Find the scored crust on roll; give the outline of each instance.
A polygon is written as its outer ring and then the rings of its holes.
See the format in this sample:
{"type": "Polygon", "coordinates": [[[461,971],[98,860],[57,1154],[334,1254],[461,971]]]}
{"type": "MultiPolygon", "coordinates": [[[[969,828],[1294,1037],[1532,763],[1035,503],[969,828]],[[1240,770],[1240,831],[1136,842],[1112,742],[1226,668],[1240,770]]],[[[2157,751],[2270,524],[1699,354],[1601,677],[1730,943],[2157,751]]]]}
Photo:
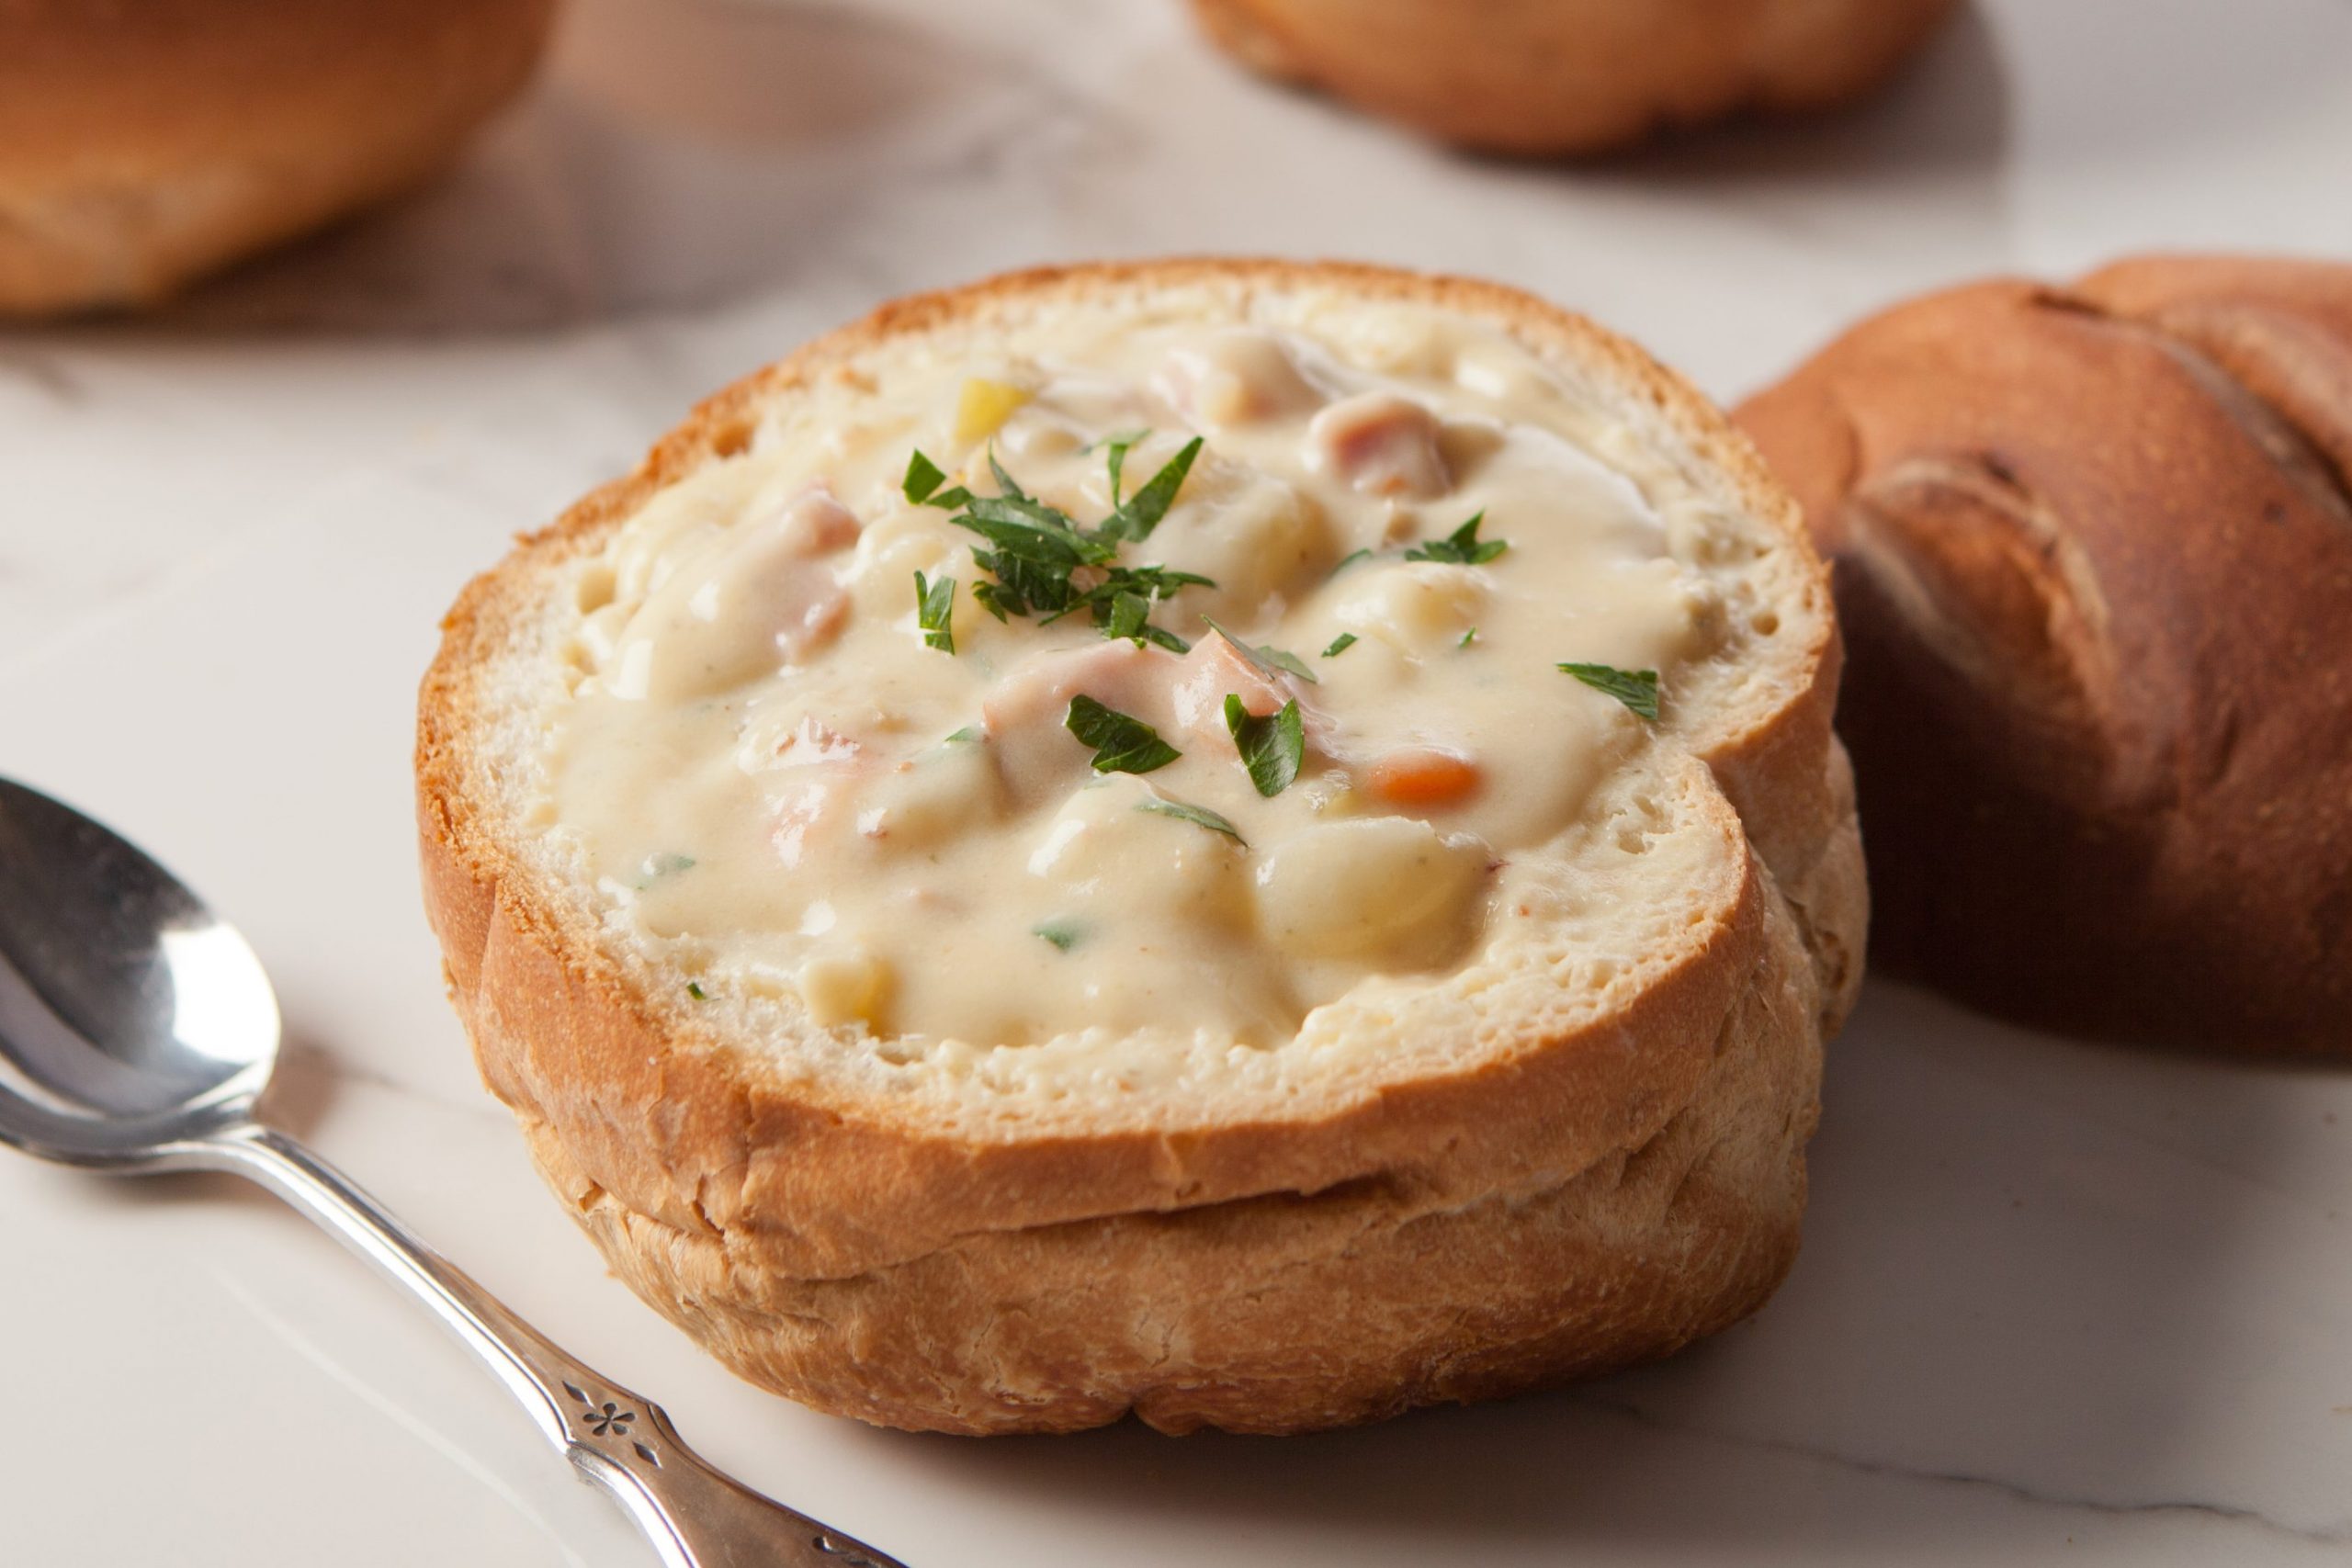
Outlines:
{"type": "Polygon", "coordinates": [[[487,1082],[522,1120],[538,1166],[631,1286],[746,1377],[821,1407],[890,1425],[972,1432],[1080,1428],[1136,1413],[1163,1429],[1303,1430],[1532,1386],[1665,1353],[1759,1306],[1793,1258],[1823,1043],[1860,984],[1864,902],[1849,779],[1830,727],[1839,655],[1826,580],[1786,497],[1709,404],[1619,338],[1520,293],[1485,284],[1331,264],[1184,261],[1040,270],[890,305],[712,398],[632,475],[595,492],[465,591],[422,693],[417,767],[426,901],[487,1082]],[[1219,565],[1152,603],[1146,633],[977,613],[978,541],[918,496],[912,451],[981,495],[1026,482],[1074,516],[1104,499],[1102,410],[1132,411],[1125,494],[1171,471],[1183,437],[1202,440],[1143,558],[1219,565]],[[1557,728],[1591,754],[1442,806],[1396,784],[1383,728],[1430,690],[1473,706],[1489,685],[1508,721],[1485,731],[1491,763],[1557,728]],[[1515,627],[1608,627],[1613,597],[1669,609],[1655,716],[1557,668],[1598,646],[1517,648],[1515,627]],[[1506,497],[1529,461],[1603,512],[1626,558],[1539,593],[1507,574],[1575,558],[1578,527],[1498,501],[1469,536],[1452,532],[1473,498],[1506,497]],[[1090,776],[1059,704],[1129,692],[1182,760],[1090,776]],[[812,779],[858,778],[877,755],[877,792],[935,776],[1000,803],[964,839],[913,836],[935,798],[854,795],[834,840],[812,779]],[[802,764],[755,825],[765,871],[645,848],[741,815],[709,806],[802,764]],[[1241,762],[1284,698],[1307,716],[1296,778],[1271,793],[1241,762]],[[1357,441],[1359,414],[1413,407],[1431,436],[1432,474],[1357,441]],[[1362,857],[1316,860],[1297,845],[1413,836],[1419,860],[1367,894],[1362,857]],[[925,892],[992,836],[1019,840],[1010,868],[963,901],[925,892]],[[1236,695],[1192,729],[1147,688],[1206,668],[1236,695]],[[724,633],[753,581],[785,656],[741,665],[724,633]],[[966,734],[904,693],[935,677],[986,694],[966,734]],[[1329,464],[1284,489],[1242,459],[1299,438],[1329,464]],[[914,571],[959,579],[943,647],[926,646],[914,571]],[[1321,617],[1362,630],[1292,652],[1258,639],[1321,617]],[[1531,399],[1550,423],[1520,431],[1462,411],[1531,399]],[[1072,840],[1125,847],[1078,882],[1059,882],[1072,840]],[[1016,700],[1032,671],[1069,669],[1046,707],[1016,700]],[[1068,895],[1084,919],[1032,924],[1033,900],[1068,895]],[[1363,516],[1391,527],[1359,555],[1336,523],[1363,516]],[[893,763],[889,726],[912,711],[930,724],[893,763]],[[747,578],[748,540],[803,542],[747,578]],[[1331,895],[1301,908],[1284,886],[1302,864],[1331,895]],[[1346,706],[1394,671],[1392,714],[1346,706]],[[1485,630],[1428,616],[1475,594],[1485,630]],[[1102,367],[1148,360],[1174,378],[1129,382],[1102,367]],[[855,656],[838,690],[825,683],[833,642],[855,656]],[[1521,821],[1555,790],[1566,817],[1521,821]]]}
{"type": "Polygon", "coordinates": [[[2154,256],[2123,261],[2064,288],[1998,279],[1911,300],[1857,325],[1737,414],[1806,510],[1835,578],[1851,656],[1839,722],[1854,750],[1871,838],[1878,953],[1891,965],[2003,1015],[2067,1030],[2249,1051],[2352,1051],[2352,265],[2283,258],[2154,256]]]}
{"type": "Polygon", "coordinates": [[[1917,50],[1954,8],[1953,0],[1494,0],[1468,11],[1454,0],[1193,0],[1202,28],[1227,52],[1266,75],[1309,85],[1449,142],[1484,152],[1532,156],[1598,153],[1744,111],[1807,112],[1845,105],[1878,86],[1917,50]]]}
{"type": "Polygon", "coordinates": [[[549,28],[555,0],[141,0],[133,6],[35,0],[0,7],[0,311],[32,314],[152,303],[201,275],[413,186],[449,163],[467,135],[525,85],[549,28]]]}

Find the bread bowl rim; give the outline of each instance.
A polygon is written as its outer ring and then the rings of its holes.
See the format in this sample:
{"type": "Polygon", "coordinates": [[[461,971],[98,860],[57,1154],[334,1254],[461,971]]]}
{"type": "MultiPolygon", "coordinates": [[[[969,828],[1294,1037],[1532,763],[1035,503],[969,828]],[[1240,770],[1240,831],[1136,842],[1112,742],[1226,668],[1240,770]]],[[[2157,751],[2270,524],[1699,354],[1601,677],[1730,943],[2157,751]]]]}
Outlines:
{"type": "Polygon", "coordinates": [[[1718,827],[1758,840],[1749,813],[1812,798],[1826,737],[1838,655],[1826,579],[1791,501],[1723,414],[1678,376],[1587,319],[1499,284],[1350,263],[1184,257],[1035,268],[894,300],[705,400],[632,473],[598,488],[468,586],[444,622],[444,642],[421,688],[416,758],[420,839],[427,906],[461,1014],[495,1010],[500,1028],[470,1028],[486,1081],[503,1100],[547,1123],[600,1184],[630,1208],[684,1229],[741,1238],[773,1265],[813,1278],[848,1274],[917,1255],[954,1236],[1133,1212],[1163,1212],[1272,1192],[1313,1192],[1377,1170],[1417,1169],[1473,1199],[1503,1169],[1571,1172],[1649,1136],[1694,1089],[1712,1042],[1750,971],[1769,873],[1736,840],[1735,884],[1707,940],[1626,1010],[1467,1071],[1386,1086],[1332,1116],[1197,1127],[1152,1125],[1080,1137],[979,1139],[893,1122],[886,1108],[831,1093],[666,1015],[636,988],[611,953],[572,930],[516,865],[469,793],[464,752],[472,672],[499,649],[509,613],[531,593],[531,564],[585,548],[656,491],[746,443],[758,411],[888,338],[956,321],[996,304],[1065,292],[1223,284],[1248,288],[1334,288],[1373,302],[1417,302],[1479,316],[1656,415],[1747,514],[1795,549],[1816,631],[1791,664],[1804,679],[1785,703],[1704,753],[1726,794],[1718,827]]]}

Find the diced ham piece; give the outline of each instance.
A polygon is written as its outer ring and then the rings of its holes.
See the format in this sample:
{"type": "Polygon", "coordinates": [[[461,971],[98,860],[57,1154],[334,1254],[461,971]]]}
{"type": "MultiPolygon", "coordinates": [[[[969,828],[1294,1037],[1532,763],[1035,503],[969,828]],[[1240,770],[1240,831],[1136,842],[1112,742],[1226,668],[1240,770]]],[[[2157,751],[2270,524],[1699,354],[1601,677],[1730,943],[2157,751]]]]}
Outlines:
{"type": "Polygon", "coordinates": [[[811,489],[788,502],[775,522],[777,554],[795,565],[778,575],[775,645],[787,660],[797,662],[837,636],[850,608],[848,596],[828,572],[802,564],[854,545],[861,529],[857,518],[825,489],[811,489]]]}
{"type": "Polygon", "coordinates": [[[1171,694],[1176,725],[1193,739],[1209,741],[1231,750],[1234,744],[1223,708],[1227,694],[1238,695],[1247,712],[1260,718],[1272,714],[1293,700],[1300,704],[1302,726],[1310,749],[1336,760],[1344,760],[1350,751],[1336,722],[1313,701],[1311,688],[1283,673],[1268,674],[1219,635],[1213,632],[1200,638],[1183,660],[1182,672],[1171,694]]]}
{"type": "Polygon", "coordinates": [[[1063,727],[1071,699],[1080,694],[1157,728],[1167,723],[1170,692],[1179,668],[1178,658],[1161,649],[1119,639],[1038,656],[1009,673],[981,703],[982,719],[1003,781],[1015,795],[1034,797],[1042,782],[1088,761],[1089,753],[1063,727]]]}
{"type": "Polygon", "coordinates": [[[1390,392],[1372,390],[1328,405],[1310,422],[1307,433],[1309,467],[1336,476],[1357,491],[1373,495],[1430,498],[1445,493],[1452,481],[1437,443],[1438,422],[1427,407],[1390,392]]]}
{"type": "Polygon", "coordinates": [[[1221,739],[1230,736],[1222,707],[1227,694],[1238,694],[1252,716],[1264,716],[1277,711],[1295,695],[1289,680],[1270,678],[1219,635],[1212,633],[1200,638],[1182,661],[1182,672],[1173,690],[1173,705],[1177,725],[1196,735],[1221,739]]]}
{"type": "Polygon", "coordinates": [[[1316,389],[1305,379],[1283,345],[1268,333],[1243,328],[1218,333],[1202,344],[1188,344],[1172,349],[1154,379],[1157,389],[1197,425],[1215,430],[1307,411],[1322,400],[1316,389]]]}
{"type": "Polygon", "coordinates": [[[982,701],[982,718],[992,741],[1022,729],[1061,726],[1071,697],[1082,693],[1107,705],[1151,722],[1166,711],[1166,694],[1180,662],[1176,657],[1159,649],[1118,638],[1032,658],[1002,680],[982,701]]]}
{"type": "Polygon", "coordinates": [[[838,828],[854,804],[862,771],[843,763],[824,764],[805,775],[796,775],[793,784],[775,800],[774,823],[769,839],[780,863],[788,869],[800,863],[810,836],[838,828]]]}

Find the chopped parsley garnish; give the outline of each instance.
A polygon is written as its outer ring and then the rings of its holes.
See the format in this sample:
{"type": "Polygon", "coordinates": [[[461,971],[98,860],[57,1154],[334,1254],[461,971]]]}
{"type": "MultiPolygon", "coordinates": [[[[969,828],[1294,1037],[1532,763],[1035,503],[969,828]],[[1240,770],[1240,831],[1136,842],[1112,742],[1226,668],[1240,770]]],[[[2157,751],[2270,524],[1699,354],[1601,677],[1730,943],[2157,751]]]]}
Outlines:
{"type": "Polygon", "coordinates": [[[1044,922],[1033,928],[1033,932],[1064,953],[1070,951],[1085,934],[1083,926],[1076,920],[1066,919],[1057,919],[1044,922]]]}
{"type": "Polygon", "coordinates": [[[695,1000],[707,1000],[707,995],[697,982],[690,981],[686,988],[690,996],[695,1000]]]}
{"type": "Polygon", "coordinates": [[[923,573],[918,570],[914,574],[918,620],[926,646],[953,655],[956,651],[951,619],[954,598],[956,583],[953,578],[944,576],[928,581],[923,573]]]}
{"type": "Polygon", "coordinates": [[[969,497],[969,491],[961,486],[941,491],[946,476],[926,455],[916,449],[911,455],[902,483],[902,493],[911,504],[927,504],[951,509],[961,506],[969,497]]]}
{"type": "Polygon", "coordinates": [[[1407,550],[1405,559],[1460,565],[1476,565],[1490,561],[1508,548],[1508,542],[1501,540],[1480,540],[1477,536],[1484,515],[1483,510],[1471,517],[1446,538],[1424,541],[1407,550]]]}
{"type": "Polygon", "coordinates": [[[1318,679],[1306,664],[1295,655],[1270,645],[1250,646],[1212,617],[1204,615],[1202,618],[1219,637],[1261,674],[1271,679],[1285,672],[1312,683],[1319,683],[1318,679]]]}
{"type": "Polygon", "coordinates": [[[1140,541],[1148,538],[1169,510],[1204,443],[1203,438],[1195,435],[1125,502],[1117,503],[1117,486],[1127,446],[1114,444],[1107,462],[1112,479],[1115,510],[1100,529],[1105,536],[1140,541]]]}
{"type": "Polygon", "coordinates": [[[1473,626],[1465,631],[1457,643],[1457,647],[1465,649],[1471,646],[1478,636],[1478,628],[1473,626]]]}
{"type": "Polygon", "coordinates": [[[1228,694],[1223,702],[1226,721],[1255,788],[1262,796],[1275,796],[1295,781],[1302,766],[1305,750],[1303,718],[1297,701],[1287,702],[1276,714],[1261,717],[1250,715],[1238,694],[1228,694]]]}
{"type": "Polygon", "coordinates": [[[647,890],[661,879],[682,873],[694,867],[697,863],[694,857],[673,852],[658,852],[645,857],[639,867],[639,878],[634,885],[638,891],[647,890]]]}
{"type": "Polygon", "coordinates": [[[1644,719],[1654,721],[1659,717],[1659,678],[1657,670],[1628,671],[1600,663],[1562,662],[1556,667],[1588,685],[1615,699],[1644,719]]]}
{"type": "Polygon", "coordinates": [[[1096,773],[1148,773],[1177,760],[1182,753],[1160,739],[1154,728],[1082,694],[1072,697],[1064,723],[1067,729],[1083,744],[1095,750],[1091,764],[1096,773]]]}
{"type": "Polygon", "coordinates": [[[1172,504],[1204,442],[1195,436],[1130,498],[1117,501],[1125,452],[1147,433],[1131,433],[1107,439],[1115,510],[1091,530],[1026,491],[990,453],[987,461],[1001,493],[978,497],[962,486],[944,489],[945,472],[919,450],[911,454],[902,489],[909,501],[952,511],[951,523],[982,536],[989,547],[974,547],[974,562],[995,580],[973,584],[972,597],[1000,622],[1041,614],[1046,623],[1083,609],[1105,636],[1147,641],[1182,654],[1191,647],[1183,638],[1148,623],[1149,608],[1186,586],[1216,586],[1211,579],[1162,566],[1123,567],[1116,559],[1122,542],[1147,539],[1172,504]],[[1138,615],[1129,599],[1140,602],[1143,614],[1138,615]]]}
{"type": "Polygon", "coordinates": [[[943,738],[943,744],[978,743],[985,739],[984,731],[978,726],[965,726],[943,738]]]}
{"type": "Polygon", "coordinates": [[[1152,433],[1148,427],[1108,434],[1080,449],[1081,456],[1099,448],[1106,451],[1106,466],[1114,508],[1120,504],[1125,460],[1128,451],[1148,438],[1152,433]]]}
{"type": "Polygon", "coordinates": [[[1138,803],[1136,809],[1182,819],[1227,837],[1246,848],[1247,842],[1229,820],[1219,814],[1204,807],[1165,797],[1154,797],[1138,803]]]}
{"type": "Polygon", "coordinates": [[[1322,658],[1335,658],[1360,640],[1355,633],[1342,633],[1333,639],[1322,652],[1322,658]]]}
{"type": "Polygon", "coordinates": [[[1150,601],[1130,591],[1122,589],[1112,593],[1109,612],[1103,626],[1108,637],[1141,640],[1150,607],[1150,601]]]}
{"type": "Polygon", "coordinates": [[[1329,575],[1335,577],[1356,562],[1373,558],[1376,552],[1368,547],[1363,547],[1350,553],[1336,563],[1329,575]]]}
{"type": "Polygon", "coordinates": [[[1106,569],[1102,581],[1077,594],[1069,606],[1047,615],[1041,624],[1047,624],[1084,609],[1106,637],[1148,642],[1180,654],[1190,650],[1191,644],[1180,636],[1148,622],[1150,608],[1186,585],[1214,585],[1208,578],[1156,566],[1131,569],[1114,565],[1106,569]]]}

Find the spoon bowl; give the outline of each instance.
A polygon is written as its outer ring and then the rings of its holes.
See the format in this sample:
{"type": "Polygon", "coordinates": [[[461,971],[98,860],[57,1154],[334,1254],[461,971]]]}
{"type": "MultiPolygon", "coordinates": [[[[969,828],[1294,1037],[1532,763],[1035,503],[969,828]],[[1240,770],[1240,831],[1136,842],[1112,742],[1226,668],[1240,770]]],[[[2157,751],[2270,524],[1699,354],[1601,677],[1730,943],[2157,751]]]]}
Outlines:
{"type": "Polygon", "coordinates": [[[278,1055],[281,1025],[274,994],[254,950],[162,865],[112,831],[44,795],[0,778],[0,1140],[46,1158],[84,1165],[156,1168],[185,1165],[192,1145],[250,1120],[278,1055]]]}
{"type": "Polygon", "coordinates": [[[253,1179],[292,1204],[414,1295],[495,1374],[583,1477],[614,1495],[672,1568],[900,1568],[892,1558],[741,1486],[685,1446],[662,1409],[571,1357],[441,1257],[326,1161],[256,1116],[280,1045],[279,1010],[259,960],[243,939],[150,856],[107,829],[40,793],[0,777],[0,1142],[56,1162],[122,1171],[222,1170],[253,1179]]]}

